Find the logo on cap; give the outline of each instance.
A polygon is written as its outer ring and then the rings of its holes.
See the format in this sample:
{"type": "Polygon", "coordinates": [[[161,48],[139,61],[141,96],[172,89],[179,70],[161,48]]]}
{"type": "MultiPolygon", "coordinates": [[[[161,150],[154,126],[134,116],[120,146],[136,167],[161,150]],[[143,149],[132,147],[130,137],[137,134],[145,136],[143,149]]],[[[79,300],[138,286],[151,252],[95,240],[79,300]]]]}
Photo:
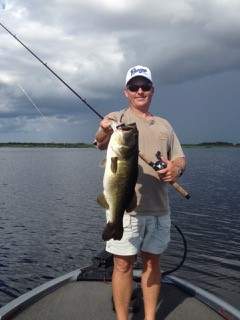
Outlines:
{"type": "Polygon", "coordinates": [[[134,68],[132,69],[131,69],[130,73],[131,71],[131,76],[132,76],[136,73],[141,73],[139,74],[143,73],[147,73],[147,69],[143,68],[139,68],[139,69],[134,68]]]}
{"type": "Polygon", "coordinates": [[[131,67],[128,71],[126,77],[126,84],[133,78],[137,76],[141,76],[146,78],[152,82],[151,72],[148,67],[143,66],[139,65],[138,65],[131,67]]]}

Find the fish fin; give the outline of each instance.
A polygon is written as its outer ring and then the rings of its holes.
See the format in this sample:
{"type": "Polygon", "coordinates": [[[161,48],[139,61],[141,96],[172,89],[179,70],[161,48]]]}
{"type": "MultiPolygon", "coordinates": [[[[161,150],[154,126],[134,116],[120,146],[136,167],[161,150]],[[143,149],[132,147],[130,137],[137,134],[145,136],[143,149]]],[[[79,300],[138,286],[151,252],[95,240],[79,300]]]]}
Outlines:
{"type": "Polygon", "coordinates": [[[106,164],[106,159],[103,159],[100,163],[100,167],[103,168],[105,168],[106,164]]]}
{"type": "Polygon", "coordinates": [[[123,235],[123,229],[122,225],[120,226],[114,223],[108,222],[104,229],[102,233],[102,239],[105,241],[107,241],[111,239],[117,240],[121,240],[121,239],[123,235]]]}
{"type": "Polygon", "coordinates": [[[104,208],[107,209],[109,209],[109,206],[106,199],[104,194],[103,193],[99,195],[98,194],[97,200],[98,204],[104,208]]]}
{"type": "Polygon", "coordinates": [[[111,171],[114,173],[118,172],[117,171],[117,163],[118,157],[112,157],[111,160],[111,171]]]}
{"type": "Polygon", "coordinates": [[[128,212],[130,212],[134,210],[137,206],[137,196],[135,191],[132,199],[127,209],[125,210],[128,212]]]}

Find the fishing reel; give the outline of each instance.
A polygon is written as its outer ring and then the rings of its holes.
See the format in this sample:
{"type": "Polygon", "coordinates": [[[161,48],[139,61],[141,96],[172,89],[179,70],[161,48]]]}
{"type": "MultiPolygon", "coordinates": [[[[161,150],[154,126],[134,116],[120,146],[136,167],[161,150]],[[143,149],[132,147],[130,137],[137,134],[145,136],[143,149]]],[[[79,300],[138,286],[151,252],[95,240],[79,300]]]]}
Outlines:
{"type": "Polygon", "coordinates": [[[150,162],[149,165],[156,171],[158,171],[166,168],[167,166],[166,162],[164,162],[161,158],[161,152],[159,151],[157,151],[156,155],[155,155],[158,160],[155,162],[150,162]]]}
{"type": "MultiPolygon", "coordinates": [[[[158,160],[155,162],[149,161],[148,158],[147,160],[143,154],[139,153],[140,158],[149,165],[156,171],[158,171],[166,168],[167,167],[167,163],[162,160],[161,157],[161,153],[162,152],[158,151],[155,156],[156,156],[158,160]]],[[[189,199],[190,199],[191,195],[182,187],[175,181],[176,182],[172,181],[168,182],[175,188],[175,190],[179,192],[184,198],[189,199]]]]}

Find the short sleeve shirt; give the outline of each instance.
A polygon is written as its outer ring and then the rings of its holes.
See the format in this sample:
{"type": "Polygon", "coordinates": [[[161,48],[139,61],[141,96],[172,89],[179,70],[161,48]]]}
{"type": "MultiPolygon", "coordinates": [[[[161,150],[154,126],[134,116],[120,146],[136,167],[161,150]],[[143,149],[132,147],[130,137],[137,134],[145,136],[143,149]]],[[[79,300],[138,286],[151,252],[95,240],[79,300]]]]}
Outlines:
{"type": "MultiPolygon", "coordinates": [[[[139,133],[139,151],[148,159],[154,162],[157,160],[155,152],[160,151],[162,156],[170,160],[180,157],[185,157],[179,141],[172,127],[168,121],[158,116],[154,116],[149,120],[139,117],[131,108],[127,108],[120,111],[109,114],[112,118],[125,123],[136,123],[139,133]]],[[[159,180],[157,172],[139,157],[139,163],[138,178],[136,186],[137,204],[135,211],[138,214],[162,216],[170,213],[170,210],[168,194],[168,184],[159,180]]]]}

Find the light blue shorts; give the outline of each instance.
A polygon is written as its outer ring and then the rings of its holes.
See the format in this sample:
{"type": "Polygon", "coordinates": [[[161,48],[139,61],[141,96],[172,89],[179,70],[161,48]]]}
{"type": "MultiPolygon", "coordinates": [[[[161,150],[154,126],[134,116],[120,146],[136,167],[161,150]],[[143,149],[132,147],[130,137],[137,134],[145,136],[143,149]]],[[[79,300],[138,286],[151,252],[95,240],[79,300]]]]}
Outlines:
{"type": "Polygon", "coordinates": [[[112,239],[106,242],[106,251],[116,255],[120,255],[124,256],[135,255],[141,251],[150,253],[155,254],[159,254],[163,253],[166,249],[170,241],[170,237],[171,219],[169,214],[162,216],[136,215],[138,216],[130,215],[125,213],[123,218],[123,222],[124,232],[121,241],[112,239]]]}

